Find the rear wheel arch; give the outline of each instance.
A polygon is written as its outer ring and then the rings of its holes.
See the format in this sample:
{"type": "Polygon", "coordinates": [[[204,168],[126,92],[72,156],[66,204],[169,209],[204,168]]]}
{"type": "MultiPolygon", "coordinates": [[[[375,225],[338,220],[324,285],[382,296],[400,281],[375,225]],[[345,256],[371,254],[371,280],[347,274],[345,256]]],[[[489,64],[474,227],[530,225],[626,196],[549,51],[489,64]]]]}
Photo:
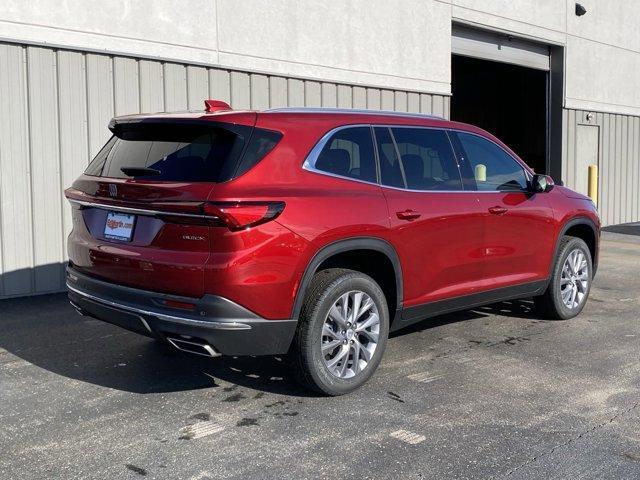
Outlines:
{"type": "Polygon", "coordinates": [[[317,272],[329,268],[347,268],[359,271],[372,277],[380,286],[385,294],[389,308],[390,318],[392,322],[396,312],[401,309],[403,296],[403,284],[401,264],[395,248],[388,242],[382,239],[373,237],[360,237],[336,241],[325,246],[318,251],[307,265],[296,293],[292,314],[292,318],[297,319],[300,314],[306,293],[313,277],[317,272]]]}

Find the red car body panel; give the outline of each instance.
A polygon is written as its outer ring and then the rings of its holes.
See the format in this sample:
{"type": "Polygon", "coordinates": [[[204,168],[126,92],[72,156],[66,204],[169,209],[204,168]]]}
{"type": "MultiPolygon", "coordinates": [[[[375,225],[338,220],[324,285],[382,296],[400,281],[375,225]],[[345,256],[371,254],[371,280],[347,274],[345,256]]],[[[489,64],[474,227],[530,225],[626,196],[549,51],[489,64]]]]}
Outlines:
{"type": "Polygon", "coordinates": [[[410,307],[548,278],[558,238],[568,220],[586,218],[599,230],[598,214],[588,200],[557,185],[550,193],[478,192],[413,192],[335,177],[302,169],[303,162],[320,137],[337,127],[347,125],[411,125],[463,131],[478,134],[500,145],[529,170],[510,149],[485,131],[469,125],[432,118],[371,113],[276,112],[238,112],[147,116],[143,118],[208,121],[247,125],[283,133],[278,145],[251,169],[231,181],[219,183],[188,183],[156,182],[81,176],[66,193],[69,199],[104,205],[116,205],[162,211],[175,204],[196,205],[206,202],[284,201],[284,209],[276,219],[246,230],[232,231],[223,226],[189,225],[139,215],[133,241],[125,244],[102,238],[94,207],[74,207],[74,229],[69,238],[69,262],[83,273],[110,282],[151,291],[197,298],[207,294],[217,295],[237,303],[265,320],[295,319],[294,305],[310,262],[324,247],[345,240],[364,237],[381,239],[396,249],[402,274],[403,307],[410,307]],[[397,212],[416,211],[420,218],[409,220],[399,218],[397,212]],[[506,213],[498,215],[489,212],[492,207],[506,208],[506,213]]]}

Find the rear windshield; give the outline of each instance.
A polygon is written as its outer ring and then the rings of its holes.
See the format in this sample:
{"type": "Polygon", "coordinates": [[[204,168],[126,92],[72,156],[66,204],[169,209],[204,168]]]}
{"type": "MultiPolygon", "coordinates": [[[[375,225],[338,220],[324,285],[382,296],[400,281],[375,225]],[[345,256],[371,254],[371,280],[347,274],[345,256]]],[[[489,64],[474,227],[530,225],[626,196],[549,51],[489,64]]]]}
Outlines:
{"type": "Polygon", "coordinates": [[[120,125],[113,136],[93,160],[85,172],[88,175],[116,178],[130,178],[160,181],[196,182],[222,182],[237,177],[253,166],[272,149],[281,137],[280,133],[236,125],[152,124],[137,123],[120,125]]]}

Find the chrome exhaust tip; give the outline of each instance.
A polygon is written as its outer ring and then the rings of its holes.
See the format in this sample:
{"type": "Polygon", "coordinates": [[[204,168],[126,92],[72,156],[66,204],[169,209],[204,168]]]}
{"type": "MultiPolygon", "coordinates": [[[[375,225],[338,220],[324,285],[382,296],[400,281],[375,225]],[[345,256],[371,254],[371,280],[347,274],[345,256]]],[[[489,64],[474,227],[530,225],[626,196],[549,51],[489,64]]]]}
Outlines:
{"type": "Polygon", "coordinates": [[[167,341],[178,350],[199,355],[210,357],[218,357],[222,355],[215,350],[212,346],[206,343],[198,341],[194,339],[187,340],[173,337],[167,337],[167,341]]]}
{"type": "Polygon", "coordinates": [[[68,301],[71,305],[76,311],[80,316],[86,316],[85,314],[80,307],[73,302],[72,301],[68,301]]]}

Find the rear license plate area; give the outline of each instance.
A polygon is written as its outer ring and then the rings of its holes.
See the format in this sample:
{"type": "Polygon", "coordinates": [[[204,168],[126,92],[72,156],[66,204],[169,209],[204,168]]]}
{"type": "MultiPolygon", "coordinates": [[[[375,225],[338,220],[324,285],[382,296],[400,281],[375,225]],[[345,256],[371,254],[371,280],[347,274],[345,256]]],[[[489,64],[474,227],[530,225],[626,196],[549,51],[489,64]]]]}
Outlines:
{"type": "Polygon", "coordinates": [[[136,219],[135,215],[116,212],[108,212],[107,215],[103,234],[105,238],[125,242],[129,242],[132,240],[136,219]]]}

